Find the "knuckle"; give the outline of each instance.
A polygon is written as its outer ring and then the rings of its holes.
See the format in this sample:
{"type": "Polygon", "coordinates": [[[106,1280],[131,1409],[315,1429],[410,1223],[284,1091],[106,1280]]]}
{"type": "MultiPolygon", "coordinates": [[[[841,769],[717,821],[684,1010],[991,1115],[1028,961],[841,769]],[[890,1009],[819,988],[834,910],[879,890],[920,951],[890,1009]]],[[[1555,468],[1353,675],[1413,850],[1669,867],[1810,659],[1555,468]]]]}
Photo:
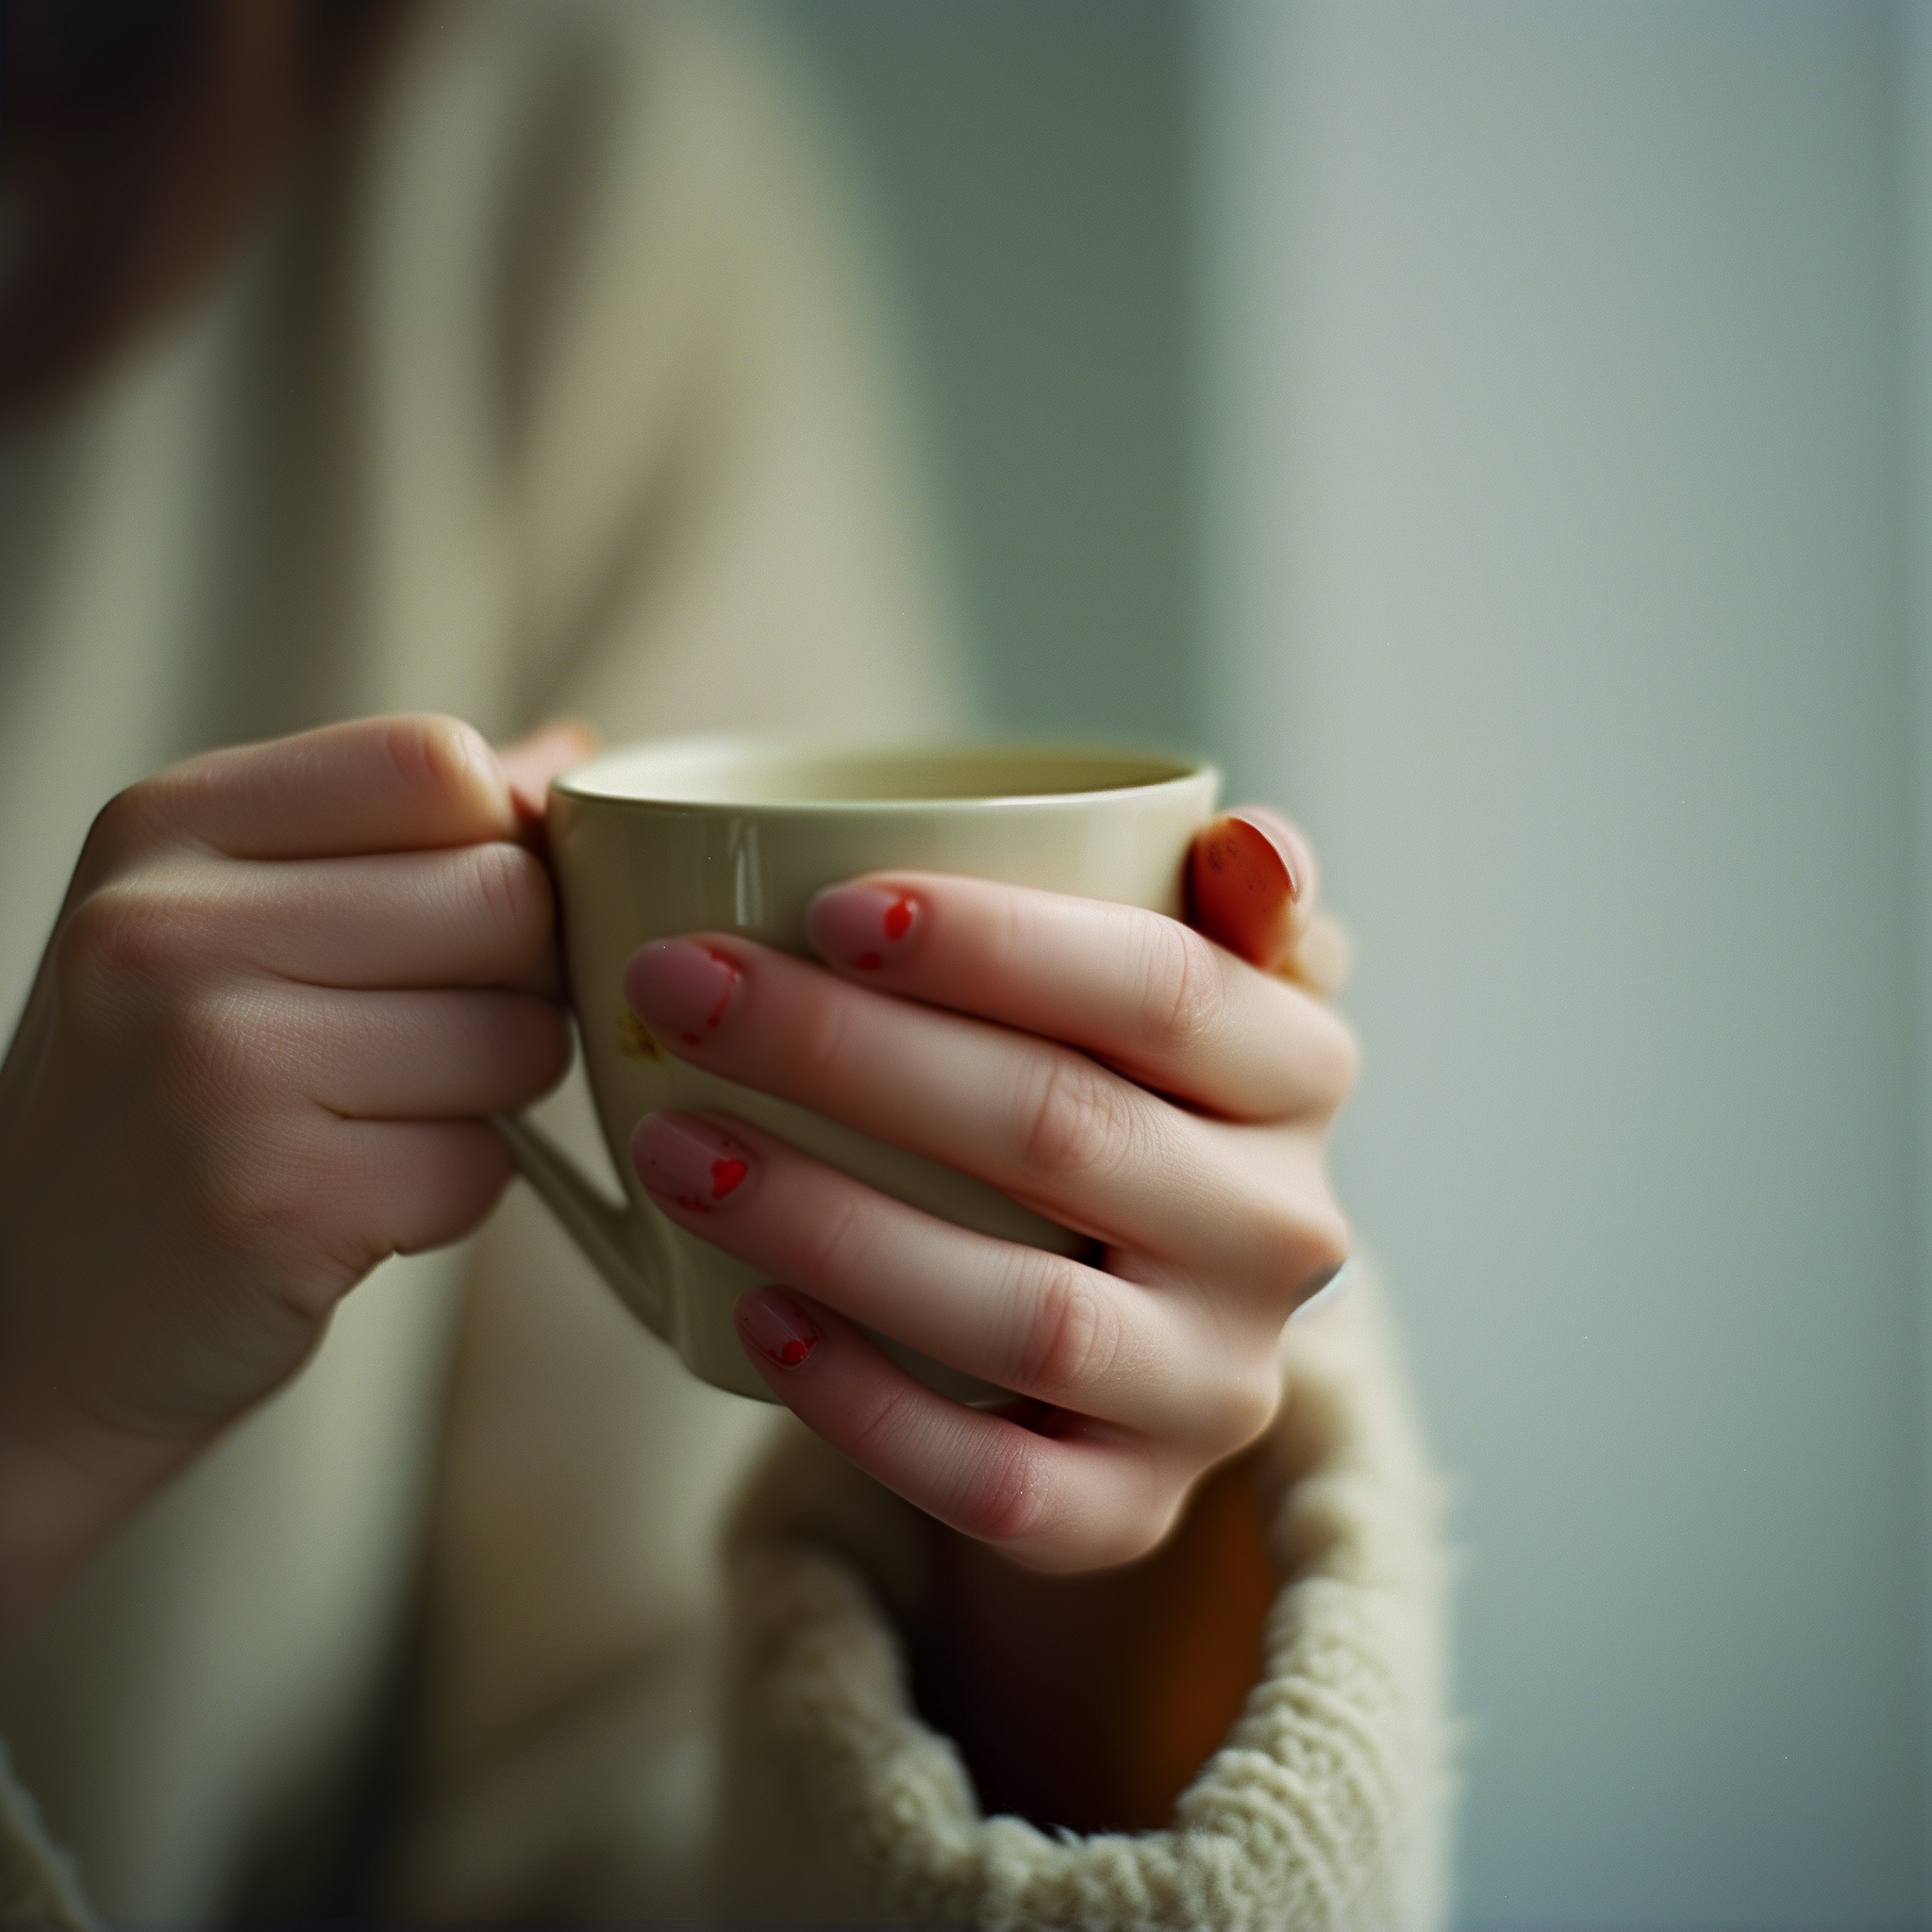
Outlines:
{"type": "Polygon", "coordinates": [[[1286,1299],[1295,1304],[1316,1291],[1346,1261],[1351,1244],[1347,1223],[1335,1204],[1325,1197],[1318,1200],[1285,1199],[1268,1203],[1256,1212],[1254,1237],[1259,1274],[1286,1299]]]}
{"type": "Polygon", "coordinates": [[[1012,1369],[1021,1385],[1042,1399],[1058,1401],[1108,1380],[1121,1357],[1124,1338],[1120,1312],[1106,1296],[1096,1291],[1086,1272],[1054,1257],[1032,1286],[1035,1305],[1022,1331],[1023,1341],[1012,1369]]]}
{"type": "Polygon", "coordinates": [[[1131,1129],[1122,1083],[1093,1063],[1064,1050],[1047,1054],[1022,1102],[1021,1156],[1026,1170],[1049,1179],[1105,1174],[1122,1159],[1131,1129]]]}
{"type": "Polygon", "coordinates": [[[188,991],[162,1004],[154,1018],[156,1066],[166,1086],[201,1119],[227,1117],[255,1086],[255,1075],[275,1057],[246,1002],[232,995],[209,991],[188,991]]]}
{"type": "Polygon", "coordinates": [[[841,1190],[827,1209],[806,1220],[794,1231],[801,1281],[834,1286],[849,1279],[860,1265],[872,1237],[873,1218],[862,1196],[841,1190]]]}
{"type": "Polygon", "coordinates": [[[1295,1304],[1312,1293],[1349,1258],[1349,1225],[1322,1179],[1290,1177],[1249,1197],[1240,1213],[1247,1274],[1271,1299],[1295,1304]]]}
{"type": "Polygon", "coordinates": [[[476,729],[459,719],[441,714],[410,714],[389,720],[383,738],[384,750],[404,789],[433,800],[458,800],[471,793],[493,763],[493,755],[476,729]]]}
{"type": "Polygon", "coordinates": [[[1138,923],[1141,935],[1139,966],[1141,986],[1141,1008],[1147,1017],[1149,1043],[1172,1059],[1186,1059],[1221,1030],[1225,1018],[1226,991],[1219,958],[1209,941],[1191,929],[1173,920],[1151,918],[1138,923]]]}
{"type": "Polygon", "coordinates": [[[1308,1275],[1304,1287],[1304,1293],[1311,1293],[1326,1283],[1348,1260],[1352,1248],[1351,1231],[1344,1216],[1332,1203],[1326,1203],[1317,1216],[1312,1228],[1308,1275]]]}
{"type": "Polygon", "coordinates": [[[83,845],[81,860],[82,875],[105,874],[127,862],[135,854],[157,840],[168,812],[169,796],[174,781],[173,774],[160,774],[117,792],[96,813],[83,845]]]}
{"type": "Polygon", "coordinates": [[[1305,1224],[1298,1269],[1291,1274],[1292,1299],[1297,1305],[1318,1291],[1343,1267],[1351,1249],[1350,1230],[1339,1209],[1329,1206],[1311,1215],[1305,1224]]]}
{"type": "Polygon", "coordinates": [[[483,918],[490,927],[513,941],[534,941],[548,936],[553,917],[553,896],[547,874],[534,855],[521,847],[505,843],[491,843],[470,848],[470,881],[483,918]]]}
{"type": "Polygon", "coordinates": [[[996,974],[1007,975],[1029,955],[1035,928],[1026,900],[1021,894],[1000,892],[984,901],[987,924],[985,939],[989,970],[996,974]]]}
{"type": "Polygon", "coordinates": [[[1271,1285],[1289,1292],[1309,1268],[1307,1223],[1298,1205],[1288,1201],[1269,1201],[1256,1208],[1248,1233],[1257,1274],[1271,1285]]]}
{"type": "Polygon", "coordinates": [[[967,1535],[994,1546],[1022,1542],[1036,1532],[1046,1511],[1050,1491],[1049,1476],[1039,1439],[1017,1428],[1003,1431],[991,1441],[962,1486],[953,1516],[955,1526],[967,1535]]]}
{"type": "Polygon", "coordinates": [[[835,1079],[848,1058],[853,1004],[846,991],[827,974],[812,974],[798,987],[793,1015],[796,1026],[795,1048],[804,1075],[816,1083],[835,1079]]]}
{"type": "Polygon", "coordinates": [[[851,1420],[848,1430],[836,1443],[853,1459],[867,1467],[888,1466],[894,1459],[900,1439],[905,1435],[907,1393],[903,1388],[894,1384],[880,1391],[851,1420]]]}
{"type": "Polygon", "coordinates": [[[87,895],[66,914],[55,942],[52,967],[63,1008],[71,1019],[87,1026],[128,1010],[137,1003],[148,1000],[180,975],[192,957],[196,924],[168,896],[129,884],[108,886],[87,895]]]}

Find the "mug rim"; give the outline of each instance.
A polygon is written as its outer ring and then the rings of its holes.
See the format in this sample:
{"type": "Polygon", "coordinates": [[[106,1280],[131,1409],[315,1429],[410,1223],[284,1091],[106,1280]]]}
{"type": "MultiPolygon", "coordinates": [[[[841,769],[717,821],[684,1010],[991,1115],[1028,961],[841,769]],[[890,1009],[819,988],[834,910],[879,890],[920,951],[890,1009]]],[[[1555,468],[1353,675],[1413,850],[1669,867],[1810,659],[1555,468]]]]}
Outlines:
{"type": "Polygon", "coordinates": [[[967,738],[820,740],[793,734],[728,732],[676,735],[618,746],[554,776],[549,790],[579,804],[641,810],[747,811],[796,814],[888,812],[908,810],[962,812],[1018,807],[1074,808],[1099,801],[1148,797],[1169,789],[1221,775],[1213,760],[1171,749],[1098,740],[972,739],[967,738]],[[901,759],[934,757],[1061,759],[1115,765],[1141,761],[1150,774],[1125,783],[1041,791],[820,799],[741,799],[664,795],[600,789],[601,773],[648,751],[708,762],[732,757],[808,759],[901,759]]]}

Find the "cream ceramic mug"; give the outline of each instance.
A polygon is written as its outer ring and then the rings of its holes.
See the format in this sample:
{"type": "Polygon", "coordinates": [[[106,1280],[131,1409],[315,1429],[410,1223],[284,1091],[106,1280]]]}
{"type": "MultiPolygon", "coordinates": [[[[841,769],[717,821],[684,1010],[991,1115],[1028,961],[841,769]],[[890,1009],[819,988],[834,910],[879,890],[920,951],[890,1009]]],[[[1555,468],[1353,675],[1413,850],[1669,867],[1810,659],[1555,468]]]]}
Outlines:
{"type": "MultiPolygon", "coordinates": [[[[546,828],[559,896],[570,987],[599,1123],[625,1191],[614,1202],[526,1119],[496,1120],[517,1165],[624,1302],[704,1380],[766,1401],[770,1392],[741,1351],[730,1315],[738,1293],[769,1278],[678,1229],[653,1206],[632,1170],[627,1145],[638,1119],[654,1108],[719,1109],[739,1116],[871,1185],[950,1221],[999,1237],[1070,1252],[1074,1237],[974,1178],[872,1140],[804,1109],[684,1063],[663,1051],[627,1008],[621,986],[625,962],[646,941],[697,930],[731,932],[809,958],[805,914],[816,891],[867,872],[896,869],[959,873],[1181,915],[1187,850],[1214,808],[1220,774],[1206,763],[1095,747],[967,746],[840,749],[719,736],[647,743],[608,754],[558,778],[551,787],[546,828]]],[[[966,1401],[999,1401],[1006,1392],[888,1341],[884,1344],[924,1380],[966,1401]]]]}

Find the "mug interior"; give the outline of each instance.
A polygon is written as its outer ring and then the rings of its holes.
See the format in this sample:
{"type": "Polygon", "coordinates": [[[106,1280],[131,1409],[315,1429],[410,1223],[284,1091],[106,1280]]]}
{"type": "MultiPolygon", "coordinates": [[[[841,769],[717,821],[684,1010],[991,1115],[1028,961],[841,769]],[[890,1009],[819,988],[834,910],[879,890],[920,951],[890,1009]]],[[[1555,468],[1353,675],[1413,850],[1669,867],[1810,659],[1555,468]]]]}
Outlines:
{"type": "Polygon", "coordinates": [[[645,803],[803,807],[1037,799],[1142,788],[1187,778],[1202,768],[1174,757],[1101,747],[986,744],[822,749],[740,739],[694,739],[630,747],[593,760],[557,780],[558,789],[580,797],[645,803]]]}

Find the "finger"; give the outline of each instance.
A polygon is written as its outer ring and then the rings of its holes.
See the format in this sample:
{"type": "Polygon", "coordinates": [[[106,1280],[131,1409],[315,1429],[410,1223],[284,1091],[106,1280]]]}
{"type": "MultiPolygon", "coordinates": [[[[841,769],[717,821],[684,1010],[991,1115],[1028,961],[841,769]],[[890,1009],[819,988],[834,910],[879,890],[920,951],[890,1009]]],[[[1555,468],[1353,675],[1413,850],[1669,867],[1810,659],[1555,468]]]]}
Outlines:
{"type": "Polygon", "coordinates": [[[1185,1486],[1162,1468],[1151,1445],[1125,1440],[1100,1424],[1086,1424],[1055,1440],[999,1416],[966,1408],[921,1384],[840,1314],[773,1287],[741,1295],[733,1313],[741,1343],[775,1397],[867,1474],[936,1519],[1036,1570],[1068,1573],[1117,1565],[1142,1556],[1161,1540],[1174,1520],[1185,1486]]]}
{"type": "Polygon", "coordinates": [[[1250,805],[1222,815],[1197,833],[1189,858],[1190,923],[1257,967],[1270,968],[1293,950],[1313,911],[1319,886],[1313,851],[1297,827],[1268,807],[1250,805]]]}
{"type": "Polygon", "coordinates": [[[450,846],[515,837],[518,824],[508,778],[495,753],[473,727],[446,716],[414,715],[360,720],[275,741],[215,751],[173,768],[127,792],[109,808],[108,831],[119,819],[166,828],[236,858],[295,858],[450,846]]]}
{"type": "Polygon", "coordinates": [[[1228,1125],[1177,1108],[1081,1053],[996,1024],[852,986],[804,961],[734,938],[652,942],[625,969],[625,994],[648,1029],[683,1059],[977,1177],[1076,1231],[1168,1261],[1196,1278],[1241,1281],[1261,1295],[1296,1295],[1317,1271],[1324,1277],[1346,1253],[1346,1234],[1322,1177],[1316,1127],[1228,1125]]]}
{"type": "Polygon", "coordinates": [[[523,846],[494,841],[445,850],[230,866],[161,881],[180,914],[192,915],[197,893],[206,893],[208,930],[220,916],[242,958],[263,971],[312,985],[370,989],[499,985],[555,994],[561,985],[552,885],[542,862],[523,846]]]}
{"type": "Polygon", "coordinates": [[[863,879],[819,894],[807,916],[809,936],[825,959],[858,981],[1080,1048],[1147,1086],[1229,1118],[1273,1119],[1333,1111],[1353,1081],[1354,1051],[1346,1027],[1332,1011],[1274,976],[1260,972],[1173,920],[1135,908],[944,874],[908,874],[863,879]]]}
{"type": "Polygon", "coordinates": [[[596,750],[597,734],[580,720],[554,720],[500,750],[499,756],[509,782],[513,803],[521,818],[540,824],[545,816],[549,782],[560,773],[589,758],[596,750]]]}
{"type": "Polygon", "coordinates": [[[551,1002],[532,995],[492,991],[451,990],[409,992],[306,991],[267,1001],[257,1017],[261,1038],[281,1043],[302,1092],[335,1114],[355,1119],[400,1121],[474,1118],[527,1106],[555,1085],[568,1068],[571,1040],[562,1014],[551,1002]]]}
{"type": "Polygon", "coordinates": [[[1198,1444],[1208,1460],[1252,1441],[1271,1416],[1279,1391],[1271,1358],[1280,1319],[1240,1321],[1224,1307],[1210,1330],[1191,1298],[1159,1294],[1060,1255],[968,1231],[879,1192],[772,1138],[729,1118],[658,1112],[641,1121],[630,1144],[635,1171],[665,1212],[690,1233],[876,1331],[1021,1395],[1151,1435],[1198,1444]],[[1259,1381],[1241,1366],[1252,1360],[1268,1373],[1259,1381]]]}

